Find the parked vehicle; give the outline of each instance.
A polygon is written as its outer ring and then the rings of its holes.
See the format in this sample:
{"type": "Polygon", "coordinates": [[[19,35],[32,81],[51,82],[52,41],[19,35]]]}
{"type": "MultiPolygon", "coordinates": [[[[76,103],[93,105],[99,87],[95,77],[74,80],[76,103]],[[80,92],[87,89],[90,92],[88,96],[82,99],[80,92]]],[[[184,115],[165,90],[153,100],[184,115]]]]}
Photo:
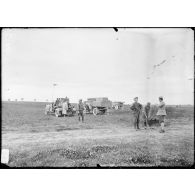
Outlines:
{"type": "Polygon", "coordinates": [[[45,114],[55,114],[56,117],[65,116],[74,116],[76,113],[76,109],[69,103],[69,99],[67,97],[65,98],[57,98],[55,102],[50,104],[47,104],[45,108],[45,114]]]}
{"type": "Polygon", "coordinates": [[[85,112],[86,114],[90,114],[92,113],[93,115],[104,114],[112,107],[112,102],[106,97],[102,97],[98,98],[88,98],[87,101],[84,102],[85,108],[85,112]]]}

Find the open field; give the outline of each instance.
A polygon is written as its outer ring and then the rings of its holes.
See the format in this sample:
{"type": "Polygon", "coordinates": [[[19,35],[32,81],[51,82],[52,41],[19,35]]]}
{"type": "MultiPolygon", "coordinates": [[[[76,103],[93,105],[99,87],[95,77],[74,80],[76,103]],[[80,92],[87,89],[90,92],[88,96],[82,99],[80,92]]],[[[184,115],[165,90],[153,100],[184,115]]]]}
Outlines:
{"type": "Polygon", "coordinates": [[[60,167],[96,167],[98,163],[101,166],[123,166],[127,167],[132,166],[180,166],[184,167],[193,165],[194,161],[194,106],[167,107],[168,118],[166,122],[166,133],[160,134],[157,126],[153,129],[136,131],[132,128],[132,117],[128,109],[121,111],[112,111],[107,115],[103,115],[95,116],[86,114],[84,123],[78,122],[77,116],[73,117],[59,118],[49,115],[44,115],[44,103],[16,102],[2,102],[2,147],[10,149],[10,160],[8,165],[12,167],[35,167],[39,166],[60,167]]]}

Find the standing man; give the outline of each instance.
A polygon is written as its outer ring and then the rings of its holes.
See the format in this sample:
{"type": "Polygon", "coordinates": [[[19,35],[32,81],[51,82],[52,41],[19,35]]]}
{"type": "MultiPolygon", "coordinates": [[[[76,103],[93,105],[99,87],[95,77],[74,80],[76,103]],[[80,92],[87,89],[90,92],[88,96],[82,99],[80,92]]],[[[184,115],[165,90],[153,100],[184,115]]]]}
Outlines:
{"type": "Polygon", "coordinates": [[[132,106],[130,107],[133,112],[134,120],[134,128],[137,130],[141,128],[139,128],[140,114],[142,109],[142,105],[139,103],[138,102],[138,97],[135,97],[134,100],[134,102],[132,106]]]}
{"type": "Polygon", "coordinates": [[[161,95],[159,98],[159,103],[158,108],[157,115],[159,119],[159,121],[161,128],[160,133],[164,133],[165,132],[164,127],[164,122],[166,114],[165,105],[164,100],[163,102],[163,98],[161,95]]]}
{"type": "Polygon", "coordinates": [[[149,127],[148,120],[149,120],[150,106],[151,105],[149,101],[144,108],[143,111],[143,117],[144,127],[145,129],[149,127]]]}
{"type": "Polygon", "coordinates": [[[66,98],[64,101],[63,99],[62,108],[62,113],[64,116],[65,117],[68,113],[68,101],[66,98]]]}
{"type": "Polygon", "coordinates": [[[84,122],[84,105],[82,101],[82,99],[79,100],[78,108],[78,112],[79,120],[80,122],[80,118],[82,118],[82,122],[84,122]]]}

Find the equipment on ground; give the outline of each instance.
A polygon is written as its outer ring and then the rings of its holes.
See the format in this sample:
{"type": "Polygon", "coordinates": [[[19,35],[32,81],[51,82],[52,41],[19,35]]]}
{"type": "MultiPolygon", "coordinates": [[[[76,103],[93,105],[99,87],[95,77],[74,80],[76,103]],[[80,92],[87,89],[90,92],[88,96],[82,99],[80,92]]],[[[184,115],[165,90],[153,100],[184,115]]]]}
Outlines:
{"type": "Polygon", "coordinates": [[[88,98],[87,101],[84,102],[85,109],[85,113],[88,114],[98,115],[99,114],[105,114],[108,110],[109,109],[112,107],[112,102],[106,97],[101,97],[99,98],[88,98]]]}
{"type": "Polygon", "coordinates": [[[76,109],[69,103],[69,99],[67,97],[65,98],[57,98],[55,102],[50,104],[47,104],[45,108],[45,113],[46,115],[51,114],[55,114],[56,117],[65,116],[63,117],[68,116],[74,116],[76,113],[76,109]]]}

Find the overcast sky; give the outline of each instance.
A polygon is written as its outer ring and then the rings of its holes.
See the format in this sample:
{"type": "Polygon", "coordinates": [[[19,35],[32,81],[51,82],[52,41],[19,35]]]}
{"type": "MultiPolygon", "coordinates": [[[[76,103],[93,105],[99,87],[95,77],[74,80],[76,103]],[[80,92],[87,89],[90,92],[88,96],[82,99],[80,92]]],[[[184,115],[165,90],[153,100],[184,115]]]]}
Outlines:
{"type": "Polygon", "coordinates": [[[52,93],[54,98],[68,96],[71,102],[76,102],[81,98],[85,100],[90,97],[107,97],[113,101],[125,101],[127,104],[132,102],[133,97],[138,96],[140,102],[144,104],[148,101],[157,104],[159,96],[163,96],[166,104],[193,104],[193,82],[194,64],[193,60],[194,50],[193,30],[189,29],[128,29],[120,28],[116,33],[112,28],[88,29],[65,29],[4,29],[2,33],[2,96],[3,100],[12,99],[16,99],[32,100],[36,98],[39,101],[52,100],[52,93]],[[53,87],[54,82],[57,86],[53,87]]]}

